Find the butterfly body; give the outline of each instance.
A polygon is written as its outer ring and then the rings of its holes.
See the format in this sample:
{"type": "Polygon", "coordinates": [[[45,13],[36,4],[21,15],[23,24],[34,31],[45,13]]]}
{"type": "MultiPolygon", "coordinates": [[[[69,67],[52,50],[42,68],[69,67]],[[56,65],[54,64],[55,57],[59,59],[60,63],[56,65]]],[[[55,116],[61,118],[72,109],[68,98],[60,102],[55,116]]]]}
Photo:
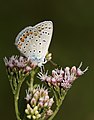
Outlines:
{"type": "Polygon", "coordinates": [[[42,22],[32,27],[32,26],[27,27],[20,32],[16,38],[15,43],[15,44],[21,53],[30,60],[36,62],[38,64],[43,64],[45,61],[45,57],[48,51],[49,46],[51,41],[53,29],[53,23],[50,21],[46,21],[42,22]]]}

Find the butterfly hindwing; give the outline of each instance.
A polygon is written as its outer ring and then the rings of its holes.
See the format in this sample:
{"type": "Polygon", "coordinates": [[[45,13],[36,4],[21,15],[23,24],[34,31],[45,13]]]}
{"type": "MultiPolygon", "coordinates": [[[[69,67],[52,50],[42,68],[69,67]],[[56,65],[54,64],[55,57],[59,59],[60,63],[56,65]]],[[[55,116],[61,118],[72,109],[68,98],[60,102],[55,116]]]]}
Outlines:
{"type": "Polygon", "coordinates": [[[15,43],[17,47],[24,56],[25,56],[29,59],[33,61],[36,61],[38,63],[43,62],[46,55],[48,51],[49,45],[51,40],[53,29],[53,25],[51,21],[45,21],[43,22],[42,22],[38,24],[33,27],[29,26],[30,27],[27,27],[20,32],[16,38],[15,43]]]}

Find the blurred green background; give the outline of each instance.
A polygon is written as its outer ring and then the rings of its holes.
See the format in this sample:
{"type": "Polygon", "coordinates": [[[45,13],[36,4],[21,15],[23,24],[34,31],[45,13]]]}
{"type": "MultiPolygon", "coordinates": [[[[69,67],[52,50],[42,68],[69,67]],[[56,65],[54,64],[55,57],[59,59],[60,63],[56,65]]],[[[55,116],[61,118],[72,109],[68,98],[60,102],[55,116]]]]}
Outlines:
{"type": "Polygon", "coordinates": [[[69,91],[63,104],[59,112],[55,118],[53,119],[56,120],[94,120],[94,52],[94,1],[92,0],[0,0],[0,120],[16,120],[13,103],[13,97],[9,82],[7,77],[3,60],[4,56],[10,56],[14,54],[19,54],[19,52],[16,48],[14,44],[15,38],[16,36],[19,32],[21,30],[25,27],[30,25],[34,25],[39,22],[46,20],[52,20],[54,24],[54,31],[52,40],[49,51],[53,53],[53,60],[64,67],[66,66],[79,65],[81,61],[83,61],[83,65],[82,69],[89,65],[89,69],[87,73],[77,80],[69,91]]]}

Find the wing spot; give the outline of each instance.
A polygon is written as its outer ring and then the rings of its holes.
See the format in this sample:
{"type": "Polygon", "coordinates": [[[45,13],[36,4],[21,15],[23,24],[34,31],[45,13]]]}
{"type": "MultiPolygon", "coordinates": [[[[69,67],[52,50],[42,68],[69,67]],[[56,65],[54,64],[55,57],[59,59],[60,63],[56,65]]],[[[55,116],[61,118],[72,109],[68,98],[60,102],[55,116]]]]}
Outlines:
{"type": "Polygon", "coordinates": [[[47,34],[47,32],[44,33],[47,34]]]}
{"type": "Polygon", "coordinates": [[[18,44],[18,48],[21,49],[22,44],[18,44]]]}
{"type": "Polygon", "coordinates": [[[41,32],[41,28],[40,30],[37,31],[41,32]]]}
{"type": "Polygon", "coordinates": [[[27,36],[29,36],[29,33],[26,33],[27,36]]]}
{"type": "Polygon", "coordinates": [[[30,32],[30,34],[33,34],[33,32],[30,32]]]}
{"type": "Polygon", "coordinates": [[[24,38],[20,38],[20,41],[23,42],[24,42],[24,38]]]}
{"type": "Polygon", "coordinates": [[[24,37],[27,38],[27,36],[24,37]]]}
{"type": "Polygon", "coordinates": [[[41,53],[41,51],[38,52],[41,53]]]}
{"type": "Polygon", "coordinates": [[[38,41],[37,39],[36,42],[38,41]]]}
{"type": "Polygon", "coordinates": [[[39,43],[40,45],[42,44],[40,43],[39,43]]]}
{"type": "Polygon", "coordinates": [[[34,33],[35,36],[37,36],[37,33],[34,33]]]}
{"type": "Polygon", "coordinates": [[[43,40],[43,42],[46,42],[46,40],[43,40]]]}
{"type": "Polygon", "coordinates": [[[51,29],[51,27],[48,28],[51,29]]]}

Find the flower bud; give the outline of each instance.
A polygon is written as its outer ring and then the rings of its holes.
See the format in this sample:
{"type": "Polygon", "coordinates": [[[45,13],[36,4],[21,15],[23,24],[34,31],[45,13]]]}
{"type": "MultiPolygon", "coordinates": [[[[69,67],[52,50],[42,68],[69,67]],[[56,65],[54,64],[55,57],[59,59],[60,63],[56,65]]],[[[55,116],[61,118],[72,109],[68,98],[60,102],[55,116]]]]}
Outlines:
{"type": "Polygon", "coordinates": [[[85,73],[83,71],[82,72],[80,68],[77,68],[77,76],[80,76],[85,73]]]}
{"type": "Polygon", "coordinates": [[[30,119],[31,119],[31,115],[27,115],[27,118],[30,119]]]}
{"type": "Polygon", "coordinates": [[[42,108],[43,106],[43,102],[39,102],[38,106],[42,108]]]}
{"type": "Polygon", "coordinates": [[[47,112],[47,116],[51,116],[53,113],[53,112],[50,108],[47,112]]]}
{"type": "Polygon", "coordinates": [[[37,99],[33,98],[31,100],[31,105],[34,106],[36,105],[36,100],[37,99]]]}
{"type": "Polygon", "coordinates": [[[36,118],[39,119],[41,116],[41,114],[37,114],[36,118]]]}
{"type": "Polygon", "coordinates": [[[28,114],[29,114],[29,110],[27,109],[25,109],[25,113],[28,114]]]}
{"type": "Polygon", "coordinates": [[[35,114],[36,115],[39,113],[36,109],[35,114]]]}
{"type": "Polygon", "coordinates": [[[36,118],[36,116],[34,115],[31,117],[35,120],[36,118]]]}
{"type": "Polygon", "coordinates": [[[36,111],[38,110],[38,106],[35,106],[33,110],[36,111]]]}
{"type": "Polygon", "coordinates": [[[71,69],[71,73],[75,74],[76,72],[76,67],[74,65],[71,69]]]}

